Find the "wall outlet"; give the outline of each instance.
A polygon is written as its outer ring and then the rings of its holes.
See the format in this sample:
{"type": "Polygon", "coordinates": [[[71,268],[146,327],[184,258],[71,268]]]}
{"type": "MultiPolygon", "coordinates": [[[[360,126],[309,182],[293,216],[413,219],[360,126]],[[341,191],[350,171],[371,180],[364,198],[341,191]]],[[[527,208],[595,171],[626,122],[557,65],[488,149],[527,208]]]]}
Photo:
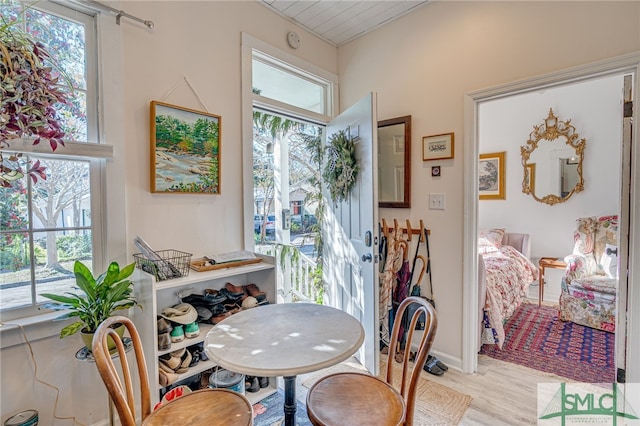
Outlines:
{"type": "Polygon", "coordinates": [[[429,209],[434,210],[445,210],[445,204],[446,198],[445,194],[434,193],[430,193],[429,196],[429,209]]]}

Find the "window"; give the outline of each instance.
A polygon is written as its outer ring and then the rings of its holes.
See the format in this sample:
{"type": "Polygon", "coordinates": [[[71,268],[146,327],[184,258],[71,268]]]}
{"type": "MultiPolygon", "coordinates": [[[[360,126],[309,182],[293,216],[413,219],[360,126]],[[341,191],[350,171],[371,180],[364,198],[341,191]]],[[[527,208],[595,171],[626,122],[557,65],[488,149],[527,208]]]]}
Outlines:
{"type": "Polygon", "coordinates": [[[15,182],[12,188],[0,188],[0,307],[3,317],[11,310],[14,317],[29,315],[29,311],[14,311],[19,308],[31,308],[45,301],[39,294],[45,292],[59,293],[70,290],[75,284],[72,267],[75,260],[80,260],[92,269],[94,256],[101,244],[101,222],[92,214],[101,198],[101,188],[98,183],[105,163],[100,158],[106,151],[86,142],[98,142],[96,31],[95,16],[50,2],[23,3],[16,1],[0,0],[0,15],[6,20],[14,20],[45,45],[62,71],[73,90],[61,81],[61,89],[71,92],[71,104],[57,109],[66,133],[65,147],[52,152],[35,149],[29,141],[12,141],[10,150],[24,153],[21,161],[40,161],[45,167],[46,178],[34,183],[28,176],[15,182]]]}

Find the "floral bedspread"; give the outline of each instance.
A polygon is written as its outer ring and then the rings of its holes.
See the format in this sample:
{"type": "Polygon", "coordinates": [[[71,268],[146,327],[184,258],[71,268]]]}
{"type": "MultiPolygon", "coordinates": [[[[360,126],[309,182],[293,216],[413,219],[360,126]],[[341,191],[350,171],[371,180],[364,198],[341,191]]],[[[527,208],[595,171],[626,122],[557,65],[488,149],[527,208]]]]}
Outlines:
{"type": "Polygon", "coordinates": [[[488,246],[479,248],[484,260],[486,272],[486,298],[485,302],[482,338],[482,343],[495,344],[502,348],[505,337],[504,324],[512,315],[526,297],[531,283],[538,279],[538,268],[527,258],[512,246],[506,245],[500,247],[488,246]]]}

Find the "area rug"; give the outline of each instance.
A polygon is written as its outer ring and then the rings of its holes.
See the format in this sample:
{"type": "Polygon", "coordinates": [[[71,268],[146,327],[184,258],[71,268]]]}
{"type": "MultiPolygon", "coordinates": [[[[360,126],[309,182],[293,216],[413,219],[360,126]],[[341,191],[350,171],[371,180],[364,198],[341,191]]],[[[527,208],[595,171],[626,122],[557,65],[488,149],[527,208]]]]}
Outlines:
{"type": "Polygon", "coordinates": [[[480,353],[498,359],[518,364],[541,371],[553,373],[579,382],[592,383],[610,383],[615,381],[614,351],[615,345],[615,334],[559,320],[557,307],[545,306],[538,307],[538,304],[523,303],[505,325],[506,336],[502,351],[495,345],[483,345],[480,353]]]}
{"type": "MultiPolygon", "coordinates": [[[[428,374],[422,370],[416,398],[416,410],[414,420],[414,426],[453,425],[457,425],[464,415],[471,402],[472,397],[461,393],[427,379],[428,374]]],[[[347,363],[342,363],[321,371],[302,382],[305,387],[311,387],[316,381],[329,374],[340,372],[359,372],[366,371],[363,366],[347,363]]],[[[399,388],[399,383],[401,372],[401,364],[394,362],[394,380],[398,379],[395,387],[399,388]]],[[[386,356],[381,356],[380,377],[384,376],[386,369],[386,356]]]]}
{"type": "MultiPolygon", "coordinates": [[[[254,426],[280,426],[284,424],[284,397],[283,392],[280,388],[278,391],[254,405],[254,412],[262,412],[254,417],[254,426]]],[[[311,423],[308,418],[306,411],[306,405],[298,401],[296,412],[296,426],[311,426],[311,423]]]]}

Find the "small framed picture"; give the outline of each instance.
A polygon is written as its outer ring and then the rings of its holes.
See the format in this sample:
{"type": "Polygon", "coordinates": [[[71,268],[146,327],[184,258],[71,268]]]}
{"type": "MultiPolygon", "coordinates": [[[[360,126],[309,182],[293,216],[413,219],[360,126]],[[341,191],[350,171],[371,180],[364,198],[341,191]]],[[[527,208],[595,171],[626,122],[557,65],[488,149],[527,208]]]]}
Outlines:
{"type": "Polygon", "coordinates": [[[488,200],[505,199],[505,156],[506,152],[480,154],[478,169],[479,199],[484,200],[488,200]]]}
{"type": "Polygon", "coordinates": [[[441,167],[439,166],[433,166],[431,169],[431,173],[432,177],[439,177],[441,174],[441,167]]]}
{"type": "Polygon", "coordinates": [[[453,132],[447,133],[423,137],[422,141],[423,161],[439,160],[444,159],[450,159],[454,158],[454,134],[453,132]]]}

